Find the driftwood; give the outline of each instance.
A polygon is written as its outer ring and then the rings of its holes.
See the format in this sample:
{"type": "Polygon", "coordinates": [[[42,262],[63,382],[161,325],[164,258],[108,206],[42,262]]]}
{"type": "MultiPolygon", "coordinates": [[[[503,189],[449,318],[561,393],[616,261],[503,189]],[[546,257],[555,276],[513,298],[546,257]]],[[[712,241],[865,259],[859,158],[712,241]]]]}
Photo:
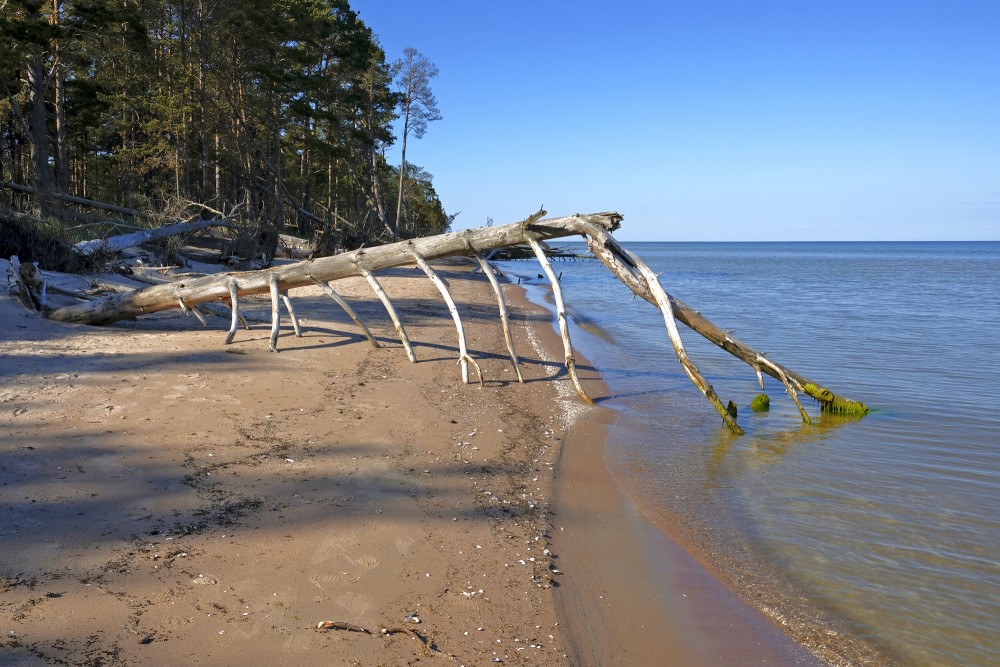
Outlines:
{"type": "MultiPolygon", "coordinates": [[[[429,656],[435,652],[439,652],[428,639],[412,628],[406,627],[382,627],[378,634],[386,637],[398,634],[403,634],[409,636],[418,642],[424,656],[429,656]]],[[[340,630],[370,635],[376,634],[367,628],[346,622],[332,621],[327,620],[319,622],[316,627],[317,630],[340,630]]]]}
{"type": "Polygon", "coordinates": [[[73,248],[79,255],[88,256],[100,252],[117,252],[127,248],[157,240],[214,227],[230,227],[229,218],[219,217],[178,223],[111,237],[86,241],[75,244],[73,248]]]}
{"type": "Polygon", "coordinates": [[[46,294],[48,287],[47,282],[38,270],[36,263],[26,264],[20,262],[18,256],[14,255],[10,258],[8,270],[7,281],[12,294],[16,295],[23,305],[30,310],[42,310],[46,308],[46,294]]]}
{"type": "MultiPolygon", "coordinates": [[[[374,275],[376,271],[407,265],[418,265],[438,287],[455,321],[459,342],[459,356],[463,381],[468,382],[468,362],[478,367],[467,351],[459,313],[444,284],[429,266],[428,261],[453,256],[479,257],[496,249],[525,245],[532,247],[552,285],[565,353],[565,365],[578,394],[586,401],[590,401],[577,376],[560,285],[539,244],[544,240],[575,235],[584,236],[594,256],[635,293],[662,311],[670,340],[685,373],[712,404],[732,432],[743,433],[734,418],[688,356],[674,322],[679,321],[752,367],[763,385],[762,372],[780,380],[801,411],[805,421],[809,419],[796,396],[802,391],[821,403],[825,411],[862,415],[869,410],[863,404],[847,399],[771,360],[728,334],[681,301],[667,294],[650,268],[610,236],[622,221],[618,213],[601,213],[544,219],[541,211],[523,222],[410,240],[290,264],[266,270],[233,273],[195,278],[136,290],[48,311],[46,316],[57,321],[91,324],[106,324],[178,307],[193,308],[198,304],[229,299],[232,317],[226,344],[233,340],[239,320],[238,298],[243,296],[270,293],[272,302],[272,329],[268,347],[276,351],[279,326],[279,296],[290,307],[289,290],[354,276],[364,276],[387,309],[411,361],[416,360],[401,321],[374,275]]],[[[517,369],[513,346],[509,344],[511,355],[517,369]]]]}

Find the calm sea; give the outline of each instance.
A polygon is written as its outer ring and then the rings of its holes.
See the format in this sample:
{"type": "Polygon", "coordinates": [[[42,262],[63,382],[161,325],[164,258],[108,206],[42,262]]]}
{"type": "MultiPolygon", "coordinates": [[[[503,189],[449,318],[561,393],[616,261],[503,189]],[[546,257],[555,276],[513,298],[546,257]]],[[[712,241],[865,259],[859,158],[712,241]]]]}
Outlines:
{"type": "MultiPolygon", "coordinates": [[[[661,275],[665,288],[744,342],[795,371],[846,396],[867,403],[874,411],[862,420],[824,417],[811,405],[817,423],[805,426],[779,382],[765,378],[772,410],[755,414],[746,407],[760,390],[753,371],[681,325],[688,352],[724,401],[736,401],[747,436],[729,436],[716,413],[684,376],[671,349],[658,311],[637,299],[596,261],[556,262],[574,327],[574,345],[601,370],[612,396],[605,402],[619,412],[608,447],[608,468],[648,517],[709,561],[757,606],[802,633],[822,632],[849,642],[867,642],[911,665],[1000,665],[1000,242],[949,243],[626,243],[661,275]]],[[[535,266],[514,262],[503,267],[514,274],[535,277],[535,266]]]]}

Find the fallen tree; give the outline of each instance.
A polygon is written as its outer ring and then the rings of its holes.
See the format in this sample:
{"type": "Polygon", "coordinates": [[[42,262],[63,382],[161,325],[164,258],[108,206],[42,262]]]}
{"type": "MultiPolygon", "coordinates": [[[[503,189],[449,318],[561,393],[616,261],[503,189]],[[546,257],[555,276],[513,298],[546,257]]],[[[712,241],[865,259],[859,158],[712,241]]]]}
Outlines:
{"type": "MultiPolygon", "coordinates": [[[[663,315],[671,343],[686,374],[712,404],[731,431],[742,434],[733,410],[727,409],[685,351],[675,321],[679,321],[753,368],[763,388],[763,373],[781,381],[806,422],[810,419],[797,397],[802,392],[821,403],[823,409],[835,413],[864,415],[868,407],[846,398],[764,357],[761,353],[735,339],[682,302],[666,293],[649,266],[610,236],[623,218],[615,212],[542,219],[544,210],[521,222],[497,227],[487,227],[410,240],[313,259],[259,271],[234,272],[157,285],[49,310],[45,316],[57,321],[100,325],[175,308],[188,312],[200,303],[229,300],[232,317],[226,344],[231,342],[240,321],[239,297],[270,293],[272,308],[270,349],[276,351],[280,320],[279,306],[283,302],[297,333],[301,335],[288,292],[296,288],[326,283],[353,276],[364,276],[387,309],[410,359],[416,360],[404,328],[375,275],[376,271],[407,265],[418,265],[437,286],[450,309],[456,326],[463,381],[468,382],[468,364],[478,367],[467,351],[460,317],[444,283],[439,279],[426,261],[455,256],[479,257],[496,249],[525,245],[531,247],[551,282],[568,373],[581,399],[591,402],[577,375],[561,289],[541,244],[548,239],[579,235],[585,239],[594,255],[636,294],[657,307],[663,315]]],[[[501,312],[505,313],[502,292],[494,285],[501,312]]],[[[507,343],[516,370],[517,358],[511,342],[507,343]]],[[[506,318],[502,318],[506,336],[510,342],[506,318]]],[[[339,301],[331,287],[327,293],[339,301]]]]}
{"type": "Polygon", "coordinates": [[[213,218],[182,222],[100,239],[95,239],[78,243],[73,246],[74,251],[83,256],[93,255],[100,252],[116,253],[127,248],[162,239],[202,230],[212,227],[232,227],[228,217],[213,218]]]}

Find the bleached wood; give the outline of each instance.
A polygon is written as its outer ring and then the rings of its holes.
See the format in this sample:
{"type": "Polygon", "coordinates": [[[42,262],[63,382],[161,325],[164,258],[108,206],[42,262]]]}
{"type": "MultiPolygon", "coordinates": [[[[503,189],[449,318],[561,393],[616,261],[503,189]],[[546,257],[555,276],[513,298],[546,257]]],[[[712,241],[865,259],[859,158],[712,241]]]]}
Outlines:
{"type": "Polygon", "coordinates": [[[672,306],[667,295],[654,272],[639,258],[630,253],[631,259],[644,278],[663,316],[670,340],[680,363],[684,371],[692,382],[717,410],[724,422],[734,433],[743,434],[743,430],[736,422],[733,416],[722,403],[711,384],[704,378],[694,363],[688,356],[677,328],[672,306]]]}
{"type": "Polygon", "coordinates": [[[78,243],[73,246],[74,251],[79,255],[88,256],[102,251],[111,252],[117,252],[126,248],[140,245],[151,241],[219,226],[231,226],[228,218],[216,218],[212,219],[177,223],[147,230],[109,237],[105,239],[95,239],[78,243]]]}
{"type": "Polygon", "coordinates": [[[281,293],[281,299],[285,306],[291,320],[296,337],[300,337],[302,336],[300,324],[295,312],[290,298],[287,293],[281,293]]]}
{"type": "Polygon", "coordinates": [[[196,308],[189,308],[184,304],[183,299],[178,298],[179,306],[182,311],[186,316],[190,316],[193,314],[199,321],[203,327],[207,327],[207,323],[202,313],[196,308]]]}
{"type": "Polygon", "coordinates": [[[235,280],[230,279],[227,286],[231,301],[231,326],[224,344],[230,344],[234,338],[239,322],[238,287],[235,280]]]}
{"type": "Polygon", "coordinates": [[[191,309],[196,318],[197,318],[203,327],[207,327],[207,323],[206,319],[203,314],[199,308],[199,306],[196,306],[191,309]]]}
{"type": "Polygon", "coordinates": [[[269,283],[271,303],[271,333],[269,339],[269,351],[277,352],[277,341],[280,331],[280,307],[279,309],[280,280],[276,274],[272,273],[269,278],[269,283]]]}
{"type": "MultiPolygon", "coordinates": [[[[449,310],[456,328],[459,346],[459,363],[461,367],[461,375],[463,383],[467,384],[469,380],[468,363],[470,359],[468,354],[464,329],[457,307],[445,283],[419,253],[410,251],[417,265],[427,276],[439,291],[449,310]]],[[[481,383],[482,378],[480,373],[481,383]]]]}
{"type": "Polygon", "coordinates": [[[580,398],[589,404],[593,404],[593,400],[589,396],[584,389],[576,371],[575,359],[570,338],[564,303],[561,287],[558,279],[539,242],[533,238],[529,238],[528,241],[533,250],[550,282],[553,292],[559,328],[564,347],[564,362],[574,387],[580,398]]]}
{"type": "Polygon", "coordinates": [[[491,285],[497,298],[499,312],[504,335],[506,343],[517,378],[519,383],[524,383],[513,341],[508,314],[502,289],[494,273],[493,268],[482,255],[481,253],[470,248],[491,285]]]}
{"type": "Polygon", "coordinates": [[[395,327],[408,358],[411,363],[416,363],[416,357],[413,349],[404,327],[392,303],[384,289],[374,275],[369,270],[362,270],[362,274],[382,303],[395,327]]]}
{"type": "Polygon", "coordinates": [[[380,345],[366,325],[360,319],[354,310],[344,298],[331,287],[333,286],[315,279],[316,284],[342,308],[345,312],[362,330],[374,348],[379,348],[380,345]]]}
{"type": "MultiPolygon", "coordinates": [[[[763,366],[758,360],[764,356],[744,343],[736,339],[679,299],[667,294],[675,318],[711,342],[752,367],[758,374],[762,371],[799,391],[803,391],[823,405],[825,409],[839,409],[842,404],[853,414],[862,415],[869,411],[865,405],[834,393],[824,386],[770,360],[763,366]]],[[[657,307],[656,299],[628,251],[615,240],[606,228],[584,221],[579,225],[589,248],[596,258],[636,295],[657,307]]]]}
{"type": "MultiPolygon", "coordinates": [[[[233,324],[226,342],[231,342],[239,316],[237,296],[267,293],[271,288],[271,276],[276,277],[281,288],[287,290],[311,284],[314,280],[331,281],[352,276],[364,276],[380,299],[391,317],[410,360],[415,361],[412,347],[390,301],[373,274],[377,270],[415,264],[414,254],[430,260],[527,244],[540,248],[540,241],[575,235],[583,236],[596,257],[636,294],[663,311],[651,283],[644,276],[636,261],[610,234],[619,226],[621,216],[616,213],[599,213],[541,220],[541,212],[523,221],[498,227],[488,227],[405,241],[291,264],[264,271],[239,272],[220,276],[209,276],[117,294],[48,311],[46,316],[59,321],[93,324],[103,324],[179,307],[179,299],[189,306],[229,298],[233,306],[233,324]]],[[[734,338],[683,302],[664,292],[674,318],[750,366],[782,381],[795,401],[795,392],[805,392],[829,410],[858,415],[867,413],[867,407],[844,397],[772,361],[763,364],[757,351],[734,338]]],[[[549,265],[546,269],[562,313],[560,329],[566,326],[562,293],[549,265]]],[[[565,345],[572,368],[570,375],[580,396],[588,400],[576,375],[571,346],[565,345]]],[[[682,362],[685,371],[694,382],[689,367],[682,362]]]]}
{"type": "Polygon", "coordinates": [[[799,401],[796,390],[782,369],[765,358],[761,354],[758,357],[758,363],[763,366],[771,367],[774,371],[778,373],[780,379],[785,387],[786,391],[797,407],[804,423],[811,424],[812,420],[799,401]]]}
{"type": "Polygon", "coordinates": [[[312,284],[313,278],[330,281],[384,269],[414,264],[410,250],[431,260],[460,255],[467,256],[470,244],[481,252],[526,243],[529,234],[541,240],[584,233],[584,223],[609,230],[616,228],[621,217],[618,213],[598,213],[515,223],[503,226],[465,230],[437,236],[414,239],[289,264],[266,270],[238,272],[194,278],[178,284],[156,285],[123,294],[110,295],[92,302],[61,307],[50,312],[47,317],[59,321],[89,324],[105,324],[178,307],[177,297],[182,297],[187,305],[224,298],[228,295],[228,281],[235,278],[238,282],[240,297],[269,292],[269,274],[277,275],[283,289],[288,290],[312,284]]]}

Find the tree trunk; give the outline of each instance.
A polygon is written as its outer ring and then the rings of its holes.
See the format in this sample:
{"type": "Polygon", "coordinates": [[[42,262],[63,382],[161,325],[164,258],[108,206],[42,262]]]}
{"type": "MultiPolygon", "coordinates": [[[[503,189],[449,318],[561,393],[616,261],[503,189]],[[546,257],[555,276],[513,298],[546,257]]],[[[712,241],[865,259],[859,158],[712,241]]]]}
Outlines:
{"type": "Polygon", "coordinates": [[[374,203],[379,221],[384,228],[389,232],[391,238],[398,238],[398,219],[395,230],[388,222],[383,201],[378,169],[379,169],[377,148],[371,147],[371,176],[372,194],[374,203]]]}
{"type": "Polygon", "coordinates": [[[403,201],[404,193],[404,182],[406,162],[406,153],[407,141],[409,130],[409,102],[408,99],[404,113],[404,126],[402,134],[401,157],[401,162],[399,174],[397,204],[395,222],[395,230],[397,237],[401,233],[403,201]]]}
{"type": "Polygon", "coordinates": [[[55,165],[56,191],[63,193],[68,193],[70,189],[70,174],[68,152],[68,142],[65,109],[65,83],[61,68],[57,67],[55,75],[54,90],[54,97],[56,138],[56,160],[55,165]]]}
{"type": "MultiPolygon", "coordinates": [[[[682,302],[665,293],[655,275],[643,261],[622,247],[610,234],[620,225],[621,216],[616,213],[601,213],[540,220],[543,211],[522,222],[496,227],[485,227],[431,237],[419,238],[296,263],[267,270],[225,274],[154,286],[53,310],[47,316],[58,321],[92,324],[105,324],[178,307],[182,303],[190,307],[202,302],[231,298],[235,309],[236,297],[291,289],[354,276],[370,276],[373,271],[414,264],[418,256],[430,260],[454,256],[471,256],[497,249],[575,235],[583,236],[596,257],[637,295],[658,307],[666,317],[675,318],[753,368],[760,379],[763,372],[782,381],[794,399],[795,391],[806,392],[831,412],[862,415],[868,411],[866,406],[843,397],[774,362],[731,336],[682,302]]],[[[675,333],[671,332],[672,343],[685,371],[703,394],[714,404],[720,401],[683,350],[675,333]]],[[[733,420],[722,417],[735,433],[742,432],[733,420]]],[[[564,336],[567,359],[573,357],[568,337],[564,336]]]]}
{"type": "Polygon", "coordinates": [[[216,226],[230,226],[228,219],[222,218],[201,220],[178,223],[148,230],[137,231],[137,232],[77,243],[73,247],[78,254],[86,256],[92,255],[98,252],[116,252],[124,249],[164,238],[197,231],[216,226]]]}
{"type": "Polygon", "coordinates": [[[29,89],[29,119],[31,152],[33,171],[34,192],[39,214],[45,216],[51,208],[51,178],[49,168],[50,146],[47,130],[47,114],[45,106],[46,77],[44,64],[40,56],[32,56],[29,60],[27,70],[29,89]]]}
{"type": "Polygon", "coordinates": [[[112,295],[90,303],[58,308],[48,315],[53,320],[90,324],[105,324],[178,307],[177,299],[181,298],[189,307],[204,301],[213,301],[229,297],[228,282],[235,278],[239,296],[270,293],[269,276],[277,273],[282,291],[315,284],[314,279],[325,282],[399,266],[416,264],[411,253],[415,252],[430,260],[459,255],[470,256],[470,248],[484,253],[497,248],[527,243],[528,236],[533,235],[542,240],[584,233],[586,223],[609,231],[616,228],[621,216],[615,213],[602,213],[551,219],[527,225],[518,223],[502,226],[462,231],[438,236],[414,239],[300,262],[267,270],[231,273],[140,289],[129,293],[112,295]]]}

